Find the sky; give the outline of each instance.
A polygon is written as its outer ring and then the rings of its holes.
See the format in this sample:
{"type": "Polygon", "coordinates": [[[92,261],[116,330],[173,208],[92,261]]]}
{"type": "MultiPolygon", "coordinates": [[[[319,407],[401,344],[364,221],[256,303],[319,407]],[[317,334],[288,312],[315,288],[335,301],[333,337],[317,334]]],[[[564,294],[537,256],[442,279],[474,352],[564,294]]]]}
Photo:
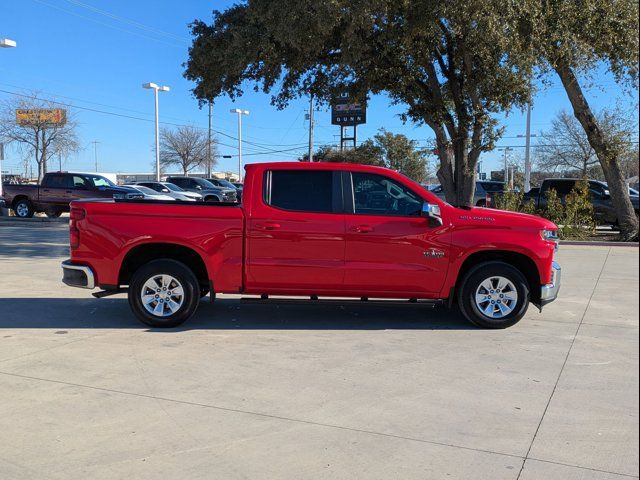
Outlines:
{"type": "MultiPolygon", "coordinates": [[[[100,172],[151,172],[154,164],[153,92],[142,88],[142,83],[151,82],[169,86],[172,90],[160,94],[160,121],[169,128],[178,124],[208,128],[207,109],[200,109],[191,91],[194,85],[182,77],[190,43],[189,23],[197,18],[210,23],[213,10],[224,10],[234,2],[206,0],[184,0],[177,2],[166,0],[5,0],[0,3],[0,37],[17,41],[17,48],[0,49],[0,102],[13,94],[30,95],[34,92],[74,105],[78,122],[81,151],[62,162],[64,169],[93,171],[96,153],[100,172]]],[[[245,163],[289,160],[294,161],[307,151],[308,123],[305,119],[309,99],[294,100],[284,111],[271,106],[269,94],[254,93],[252,85],[246,85],[245,94],[234,103],[224,96],[215,100],[213,120],[221,155],[234,155],[229,159],[220,158],[216,170],[237,172],[237,119],[231,108],[250,110],[249,116],[243,117],[243,159],[245,163]]],[[[434,135],[428,127],[402,122],[399,116],[405,109],[402,105],[393,105],[385,95],[371,97],[367,111],[367,124],[357,127],[360,141],[372,136],[381,128],[406,135],[423,146],[429,145],[434,135]]],[[[571,110],[565,92],[554,77],[548,86],[539,86],[532,114],[532,134],[548,129],[554,115],[562,109],[571,110]]],[[[622,105],[634,109],[638,102],[638,93],[625,94],[604,69],[593,76],[586,91],[589,101],[596,110],[622,105]]],[[[526,120],[526,113],[515,110],[499,118],[506,131],[498,146],[514,146],[513,156],[523,155],[526,120]]],[[[339,138],[339,127],[331,125],[329,110],[324,108],[315,113],[315,145],[336,144],[339,138]]],[[[21,157],[15,148],[7,147],[2,171],[23,172],[21,157]]],[[[481,156],[482,171],[500,170],[504,153],[497,150],[481,156]]]]}

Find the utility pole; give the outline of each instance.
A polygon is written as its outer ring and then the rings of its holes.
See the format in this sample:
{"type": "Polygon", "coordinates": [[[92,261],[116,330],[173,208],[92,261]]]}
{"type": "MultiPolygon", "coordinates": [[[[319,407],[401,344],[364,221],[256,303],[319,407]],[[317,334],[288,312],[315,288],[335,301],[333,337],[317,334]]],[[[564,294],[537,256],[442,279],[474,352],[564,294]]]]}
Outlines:
{"type": "Polygon", "coordinates": [[[94,148],[94,158],[95,168],[95,172],[98,172],[98,161],[97,148],[97,144],[101,142],[95,140],[91,142],[93,144],[94,148]]]}
{"type": "Polygon", "coordinates": [[[531,131],[531,116],[532,104],[530,100],[527,107],[526,130],[525,157],[524,187],[524,191],[527,192],[531,189],[531,168],[530,153],[531,131]]]}
{"type": "Polygon", "coordinates": [[[211,178],[212,174],[212,117],[213,101],[209,99],[208,108],[208,143],[207,147],[208,151],[207,156],[207,165],[206,174],[207,178],[211,178]]]}
{"type": "Polygon", "coordinates": [[[309,104],[309,137],[308,154],[309,162],[313,162],[313,146],[314,124],[313,101],[313,96],[311,93],[309,104]]]}

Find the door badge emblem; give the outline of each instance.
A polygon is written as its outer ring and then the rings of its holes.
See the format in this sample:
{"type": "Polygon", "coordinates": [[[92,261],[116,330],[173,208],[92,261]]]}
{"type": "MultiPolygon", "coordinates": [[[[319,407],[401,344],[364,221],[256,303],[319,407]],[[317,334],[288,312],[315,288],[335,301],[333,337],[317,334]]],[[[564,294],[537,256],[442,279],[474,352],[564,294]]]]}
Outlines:
{"type": "Polygon", "coordinates": [[[424,256],[428,258],[442,258],[445,256],[445,252],[441,250],[433,248],[430,249],[425,251],[424,252],[424,256]]]}

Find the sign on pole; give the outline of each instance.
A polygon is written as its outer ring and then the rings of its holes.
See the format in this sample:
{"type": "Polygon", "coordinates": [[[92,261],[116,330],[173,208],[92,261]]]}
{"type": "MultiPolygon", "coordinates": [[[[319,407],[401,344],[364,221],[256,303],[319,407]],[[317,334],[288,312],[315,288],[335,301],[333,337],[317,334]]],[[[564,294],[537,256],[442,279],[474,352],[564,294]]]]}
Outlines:
{"type": "Polygon", "coordinates": [[[332,103],[331,118],[333,125],[348,126],[354,126],[366,123],[366,108],[363,104],[352,102],[348,96],[342,95],[334,100],[332,103]]]}
{"type": "Polygon", "coordinates": [[[23,126],[59,127],[66,123],[67,117],[67,113],[65,109],[16,109],[16,124],[23,126]]]}

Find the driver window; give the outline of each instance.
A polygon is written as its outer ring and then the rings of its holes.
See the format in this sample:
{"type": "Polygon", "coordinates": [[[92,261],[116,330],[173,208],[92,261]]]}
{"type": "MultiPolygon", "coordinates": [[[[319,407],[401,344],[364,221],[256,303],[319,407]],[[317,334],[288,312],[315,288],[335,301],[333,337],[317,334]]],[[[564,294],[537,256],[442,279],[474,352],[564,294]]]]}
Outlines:
{"type": "Polygon", "coordinates": [[[352,175],[355,213],[363,215],[406,216],[421,216],[423,199],[401,184],[382,175],[354,172],[352,175]]]}

